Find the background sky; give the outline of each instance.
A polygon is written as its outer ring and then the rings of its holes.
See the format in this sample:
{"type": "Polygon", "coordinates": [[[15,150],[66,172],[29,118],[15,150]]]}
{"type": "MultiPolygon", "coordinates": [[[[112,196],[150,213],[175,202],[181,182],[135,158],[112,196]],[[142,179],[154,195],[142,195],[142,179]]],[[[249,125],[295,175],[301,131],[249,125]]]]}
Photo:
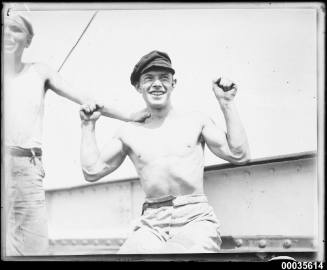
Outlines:
{"type": "MultiPolygon", "coordinates": [[[[60,72],[67,81],[80,91],[100,100],[114,102],[118,108],[134,111],[144,108],[143,100],[129,82],[129,76],[134,66],[143,55],[155,49],[167,52],[172,60],[172,64],[176,71],[177,85],[172,97],[175,106],[182,110],[197,109],[208,114],[225,130],[224,119],[218,104],[211,89],[211,79],[223,75],[237,82],[239,90],[235,102],[247,133],[253,159],[317,150],[317,39],[316,8],[265,8],[261,5],[244,8],[225,8],[216,4],[207,9],[202,8],[180,9],[175,8],[147,10],[141,8],[130,10],[128,5],[120,5],[124,8],[112,10],[101,9],[98,13],[60,72]]],[[[46,105],[44,123],[44,165],[46,173],[45,186],[48,189],[88,184],[82,177],[79,156],[80,134],[79,106],[49,91],[46,97],[46,105]]],[[[35,34],[31,47],[24,54],[24,61],[43,62],[57,69],[77,40],[94,13],[95,6],[89,5],[89,10],[74,10],[74,4],[69,5],[70,10],[59,10],[47,9],[47,4],[39,4],[43,9],[36,11],[32,9],[27,13],[34,26],[35,34]]],[[[121,123],[117,120],[103,117],[97,123],[97,138],[100,149],[121,123]]],[[[122,166],[113,173],[99,181],[106,181],[137,176],[132,164],[127,158],[122,166]]],[[[226,162],[211,154],[206,148],[206,165],[212,165],[226,162]]]]}

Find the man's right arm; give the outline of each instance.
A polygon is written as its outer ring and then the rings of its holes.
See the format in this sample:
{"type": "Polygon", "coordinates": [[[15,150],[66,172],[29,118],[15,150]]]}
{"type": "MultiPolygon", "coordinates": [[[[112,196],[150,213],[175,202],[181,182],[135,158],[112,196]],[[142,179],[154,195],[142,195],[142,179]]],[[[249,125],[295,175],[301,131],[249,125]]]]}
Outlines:
{"type": "Polygon", "coordinates": [[[95,133],[95,124],[101,113],[97,111],[89,113],[82,107],[80,111],[82,135],[81,139],[81,143],[80,156],[83,173],[86,181],[92,182],[96,181],[109,174],[118,168],[124,160],[126,156],[123,144],[119,138],[112,138],[103,149],[101,152],[99,151],[96,140],[95,133]]]}

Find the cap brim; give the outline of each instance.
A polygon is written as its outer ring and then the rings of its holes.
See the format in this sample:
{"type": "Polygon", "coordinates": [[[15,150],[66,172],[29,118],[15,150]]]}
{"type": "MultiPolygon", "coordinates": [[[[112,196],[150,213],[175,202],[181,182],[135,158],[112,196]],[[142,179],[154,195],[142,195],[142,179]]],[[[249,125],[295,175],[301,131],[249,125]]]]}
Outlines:
{"type": "Polygon", "coordinates": [[[140,74],[143,74],[151,70],[158,70],[160,69],[167,70],[173,74],[175,74],[175,70],[172,68],[168,66],[158,65],[152,65],[148,67],[145,68],[145,70],[144,68],[140,74]]]}

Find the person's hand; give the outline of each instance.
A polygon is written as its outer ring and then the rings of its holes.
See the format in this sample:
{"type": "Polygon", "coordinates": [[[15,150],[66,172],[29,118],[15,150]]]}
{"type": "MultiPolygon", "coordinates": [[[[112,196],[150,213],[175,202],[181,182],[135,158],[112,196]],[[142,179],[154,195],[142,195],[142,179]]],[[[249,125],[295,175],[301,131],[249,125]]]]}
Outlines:
{"type": "Polygon", "coordinates": [[[220,103],[232,102],[237,92],[237,87],[235,83],[228,79],[227,78],[219,77],[218,79],[214,79],[212,83],[213,91],[215,95],[220,103]]]}
{"type": "Polygon", "coordinates": [[[143,122],[152,115],[150,113],[146,108],[140,111],[132,113],[130,117],[130,120],[134,122],[143,122]]]}
{"type": "Polygon", "coordinates": [[[83,104],[80,108],[80,117],[83,123],[84,122],[96,122],[99,118],[101,115],[101,111],[103,107],[103,105],[98,103],[90,103],[88,104],[83,104]]]}

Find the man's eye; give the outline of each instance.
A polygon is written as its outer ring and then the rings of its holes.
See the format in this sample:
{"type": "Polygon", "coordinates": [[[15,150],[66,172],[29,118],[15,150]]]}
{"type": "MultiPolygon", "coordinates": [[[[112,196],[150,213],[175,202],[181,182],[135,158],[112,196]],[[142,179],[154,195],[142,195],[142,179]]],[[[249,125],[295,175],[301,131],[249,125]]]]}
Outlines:
{"type": "Polygon", "coordinates": [[[167,82],[168,80],[169,82],[169,77],[163,77],[159,80],[167,82]]]}

